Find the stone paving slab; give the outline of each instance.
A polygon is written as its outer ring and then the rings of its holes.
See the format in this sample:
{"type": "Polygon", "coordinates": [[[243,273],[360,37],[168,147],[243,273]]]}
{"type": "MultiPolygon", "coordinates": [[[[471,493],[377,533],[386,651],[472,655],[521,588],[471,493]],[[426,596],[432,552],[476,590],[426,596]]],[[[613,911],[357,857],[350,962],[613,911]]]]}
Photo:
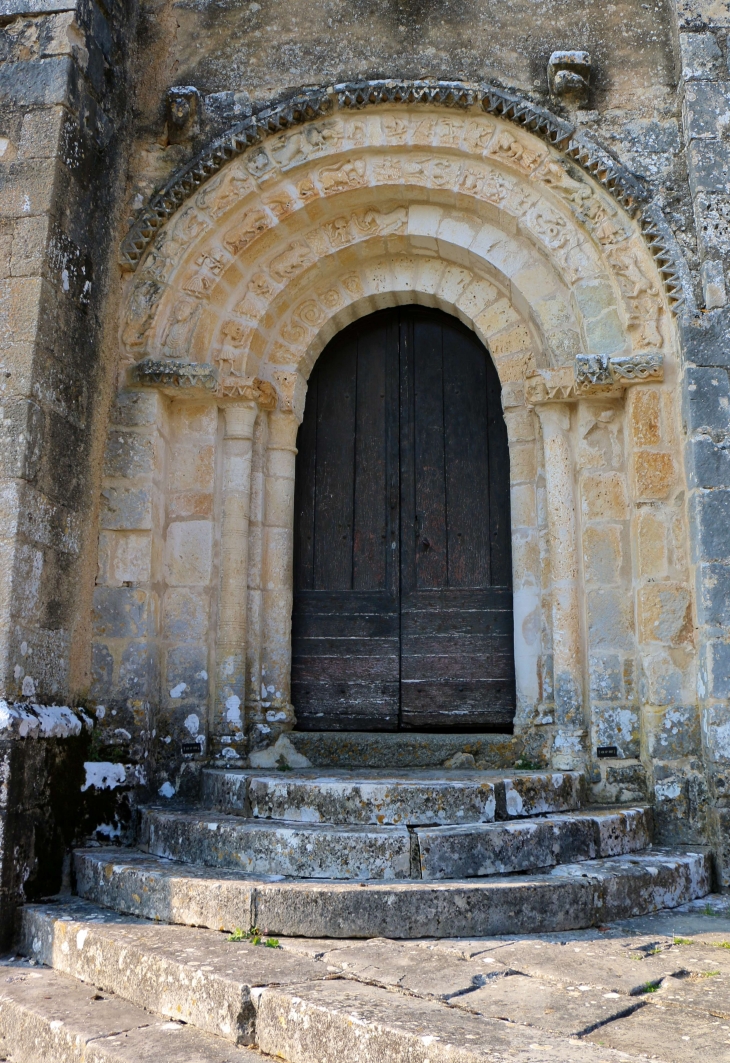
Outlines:
{"type": "Polygon", "coordinates": [[[586,986],[564,989],[525,975],[514,974],[506,977],[490,979],[485,986],[451,999],[452,1005],[483,1016],[531,1026],[559,1035],[569,1037],[584,1035],[598,1027],[624,1016],[645,1005],[643,1001],[633,1000],[612,992],[594,991],[586,986]]]}
{"type": "Polygon", "coordinates": [[[411,882],[362,884],[353,882],[275,880],[237,875],[229,871],[192,868],[153,856],[109,848],[80,851],[75,858],[78,891],[90,901],[128,913],[220,930],[257,925],[271,934],[312,938],[373,938],[417,939],[427,937],[468,938],[492,935],[565,931],[654,911],[665,905],[672,907],[709,892],[709,861],[704,853],[647,852],[639,858],[623,857],[561,867],[548,874],[442,883],[411,882]]]}
{"type": "Polygon", "coordinates": [[[495,783],[478,774],[463,778],[461,773],[452,779],[419,773],[404,778],[373,773],[368,777],[343,772],[341,776],[316,773],[300,773],[290,775],[214,770],[203,771],[201,800],[203,805],[228,813],[250,815],[256,818],[312,823],[380,825],[411,825],[492,822],[495,814],[495,783]]]}
{"type": "Polygon", "coordinates": [[[46,968],[31,968],[17,964],[0,964],[0,1034],[13,1063],[164,1063],[263,1063],[263,1058],[257,1051],[234,1046],[179,1022],[161,1021],[142,1009],[112,996],[99,994],[97,990],[46,968]]]}
{"type": "Polygon", "coordinates": [[[416,829],[422,877],[426,879],[452,879],[518,872],[640,851],[649,847],[651,839],[651,813],[648,809],[632,808],[618,811],[561,814],[502,823],[416,829]]]}
{"type": "Polygon", "coordinates": [[[516,774],[504,779],[502,786],[497,788],[497,813],[499,818],[510,818],[540,815],[580,809],[583,802],[585,785],[585,777],[581,772],[567,771],[565,772],[553,772],[516,774]]]}
{"type": "Polygon", "coordinates": [[[709,1016],[702,1016],[686,1011],[678,1013],[672,1009],[650,1004],[629,1016],[607,1025],[589,1034],[587,1039],[607,1050],[611,1048],[634,1055],[669,1061],[673,1063],[727,1063],[730,1059],[730,1024],[709,1016]]]}
{"type": "Polygon", "coordinates": [[[26,955],[59,971],[116,994],[137,1005],[152,1007],[158,1014],[190,1023],[203,1031],[240,1044],[254,1044],[255,1015],[251,989],[276,983],[296,982],[325,976],[324,966],[302,957],[286,955],[282,950],[229,941],[223,935],[205,930],[157,925],[103,911],[82,901],[55,905],[26,906],[22,913],[21,948],[26,955]]]}
{"type": "Polygon", "coordinates": [[[558,1038],[543,1031],[473,1015],[441,1003],[409,997],[357,982],[333,981],[293,988],[265,990],[259,1001],[257,1023],[260,1050],[296,1063],[404,1063],[484,1063],[488,1061],[513,1061],[523,1063],[615,1063],[627,1057],[581,1042],[558,1038]]]}
{"type": "Polygon", "coordinates": [[[369,828],[361,826],[299,825],[249,820],[234,816],[147,810],[143,816],[142,846],[155,855],[211,867],[235,869],[248,874],[297,876],[309,879],[380,880],[407,879],[411,873],[411,839],[406,827],[369,828]]]}

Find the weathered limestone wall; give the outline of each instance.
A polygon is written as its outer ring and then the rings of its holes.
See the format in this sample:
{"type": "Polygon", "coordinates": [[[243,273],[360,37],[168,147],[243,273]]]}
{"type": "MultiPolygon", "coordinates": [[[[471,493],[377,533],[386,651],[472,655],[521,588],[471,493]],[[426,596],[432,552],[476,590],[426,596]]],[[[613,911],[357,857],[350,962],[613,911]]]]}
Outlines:
{"type": "Polygon", "coordinates": [[[675,806],[680,799],[689,815],[709,797],[708,815],[725,887],[730,883],[730,795],[727,772],[730,767],[730,537],[727,530],[730,513],[730,383],[730,311],[726,294],[730,259],[730,158],[727,116],[730,103],[728,36],[730,29],[730,6],[715,0],[678,0],[678,39],[683,131],[698,251],[697,271],[701,282],[703,314],[684,320],[681,335],[685,366],[683,385],[685,456],[688,471],[693,565],[697,589],[700,661],[696,698],[700,709],[705,773],[702,779],[697,764],[685,783],[669,781],[668,792],[675,806]]]}

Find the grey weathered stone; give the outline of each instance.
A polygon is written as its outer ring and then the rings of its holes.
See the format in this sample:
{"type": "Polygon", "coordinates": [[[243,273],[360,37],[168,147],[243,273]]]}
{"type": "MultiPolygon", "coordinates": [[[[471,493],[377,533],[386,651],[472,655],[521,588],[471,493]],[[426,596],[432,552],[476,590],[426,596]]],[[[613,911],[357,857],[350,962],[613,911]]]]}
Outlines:
{"type": "Polygon", "coordinates": [[[611,1048],[639,1056],[670,1060],[674,1063],[694,1063],[701,1058],[728,1059],[728,1030],[722,1028],[723,1023],[712,1015],[699,1015],[686,1010],[681,1013],[681,1021],[677,1024],[678,1014],[672,1009],[667,1009],[662,1005],[652,1003],[628,1016],[599,1029],[588,1035],[589,1040],[601,1046],[605,1052],[611,1048]]]}
{"type": "Polygon", "coordinates": [[[507,823],[423,829],[416,829],[423,879],[451,879],[511,873],[608,856],[614,856],[647,848],[650,842],[650,816],[642,808],[605,813],[562,815],[507,823]]]}
{"type": "Polygon", "coordinates": [[[198,1029],[241,1045],[255,1043],[255,1014],[251,989],[273,983],[299,983],[324,975],[321,967],[304,958],[285,955],[282,951],[241,942],[230,942],[215,932],[180,927],[160,926],[104,912],[81,901],[62,905],[25,907],[21,927],[21,946],[27,955],[59,971],[118,995],[140,1006],[152,1006],[156,1014],[194,1024],[198,1029]]]}
{"type": "Polygon", "coordinates": [[[253,817],[306,823],[323,822],[338,824],[355,823],[380,825],[485,822],[494,819],[494,780],[481,774],[448,778],[425,772],[387,773],[309,772],[263,775],[259,773],[220,771],[203,772],[202,802],[225,812],[249,812],[253,817]]]}
{"type": "Polygon", "coordinates": [[[701,367],[687,369],[686,374],[687,387],[686,392],[685,416],[688,429],[691,433],[702,429],[709,434],[719,433],[721,437],[730,430],[730,387],[727,370],[701,367]]]}
{"type": "Polygon", "coordinates": [[[307,756],[313,766],[322,767],[391,769],[440,767],[446,759],[459,752],[471,753],[480,767],[497,769],[518,759],[520,750],[519,737],[500,735],[428,734],[422,733],[316,732],[293,732],[289,737],[299,752],[307,756]]]}
{"type": "Polygon", "coordinates": [[[497,813],[500,818],[522,817],[578,809],[581,805],[585,782],[582,773],[573,771],[543,773],[516,773],[505,779],[497,787],[497,813]]]}
{"type": "Polygon", "coordinates": [[[64,103],[67,99],[69,79],[72,68],[72,61],[67,55],[50,58],[0,64],[0,99],[7,105],[12,102],[16,106],[32,107],[37,106],[47,106],[64,103]]]}
{"type": "Polygon", "coordinates": [[[688,441],[685,448],[690,483],[691,487],[706,488],[726,487],[730,482],[730,448],[727,441],[723,439],[717,442],[709,435],[700,435],[688,441]]]}
{"type": "Polygon", "coordinates": [[[211,814],[206,817],[150,810],[145,813],[145,843],[153,855],[196,862],[208,866],[235,868],[250,874],[299,876],[307,878],[350,879],[402,879],[410,876],[410,837],[406,827],[367,828],[362,826],[340,827],[312,824],[269,824],[264,821],[242,821],[239,817],[211,814]]]}
{"type": "Polygon", "coordinates": [[[541,1033],[539,1045],[535,1043],[535,1033],[528,1029],[455,1010],[437,1002],[409,999],[378,988],[353,982],[330,982],[312,986],[297,987],[296,991],[271,988],[264,991],[259,1005],[257,1027],[260,1048],[265,1052],[278,1054],[294,1063],[306,1063],[315,1059],[320,1063],[339,1063],[344,1058],[370,1063],[386,1059],[391,1063],[470,1063],[515,1056],[526,1063],[556,1061],[562,1062],[612,1060],[611,1055],[541,1033]]]}
{"type": "Polygon", "coordinates": [[[730,524],[730,490],[718,489],[709,493],[695,494],[690,501],[690,509],[696,535],[693,541],[693,551],[698,561],[721,561],[730,560],[730,542],[725,534],[725,530],[730,524]]]}
{"type": "Polygon", "coordinates": [[[0,1034],[13,1049],[12,1063],[133,1063],[149,1063],[162,1059],[174,1063],[253,1063],[262,1059],[258,1052],[244,1048],[235,1048],[218,1037],[212,1037],[182,1023],[155,1021],[149,1012],[113,996],[103,996],[94,989],[50,970],[15,965],[0,968],[0,975],[5,975],[0,990],[0,1034]]]}

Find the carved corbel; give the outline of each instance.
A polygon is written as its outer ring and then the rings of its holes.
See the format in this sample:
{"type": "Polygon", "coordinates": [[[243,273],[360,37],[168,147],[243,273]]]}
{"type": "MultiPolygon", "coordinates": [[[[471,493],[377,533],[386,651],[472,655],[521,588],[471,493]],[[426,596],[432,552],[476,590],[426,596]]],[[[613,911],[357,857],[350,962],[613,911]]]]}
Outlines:
{"type": "Polygon", "coordinates": [[[587,395],[619,395],[626,386],[646,382],[661,382],[664,377],[663,354],[656,352],[641,352],[626,356],[577,355],[574,365],[551,369],[539,370],[525,380],[525,400],[528,405],[534,406],[549,402],[561,402],[572,401],[587,395]]]}

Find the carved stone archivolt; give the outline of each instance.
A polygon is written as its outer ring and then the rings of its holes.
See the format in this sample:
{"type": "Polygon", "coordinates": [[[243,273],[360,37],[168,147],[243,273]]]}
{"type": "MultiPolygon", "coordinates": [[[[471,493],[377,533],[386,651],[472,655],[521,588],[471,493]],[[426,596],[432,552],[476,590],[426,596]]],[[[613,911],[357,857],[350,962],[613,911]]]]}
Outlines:
{"type": "Polygon", "coordinates": [[[367,101],[341,94],[293,121],[274,126],[224,164],[170,198],[128,262],[139,263],[130,285],[121,337],[129,360],[213,365],[218,381],[205,386],[222,397],[241,395],[253,377],[277,387],[277,373],[298,374],[304,380],[325,342],[349,320],[403,297],[451,310],[472,326],[490,349],[503,382],[522,379],[539,369],[572,365],[579,354],[595,359],[633,358],[639,352],[661,351],[668,341],[669,315],[661,278],[643,242],[636,216],[639,200],[620,182],[592,181],[553,146],[566,144],[567,127],[551,125],[541,112],[533,119],[501,96],[477,98],[471,90],[452,86],[443,94],[397,94],[375,84],[367,101]]]}

